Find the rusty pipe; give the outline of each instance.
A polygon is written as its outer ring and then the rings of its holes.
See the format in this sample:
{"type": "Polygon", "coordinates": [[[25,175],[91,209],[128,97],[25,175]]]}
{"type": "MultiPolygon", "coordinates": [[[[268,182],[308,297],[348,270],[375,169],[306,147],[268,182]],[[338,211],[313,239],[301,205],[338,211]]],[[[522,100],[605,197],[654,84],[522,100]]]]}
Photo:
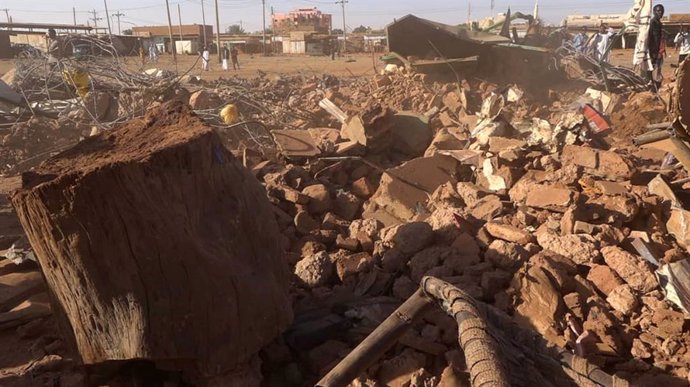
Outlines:
{"type": "Polygon", "coordinates": [[[509,387],[508,377],[502,365],[497,343],[489,333],[489,329],[471,296],[451,284],[436,278],[427,276],[422,279],[421,286],[426,295],[438,301],[441,307],[445,312],[456,320],[458,326],[459,344],[465,356],[466,362],[470,376],[471,385],[475,387],[485,386],[498,387],[509,387]]]}
{"type": "Polygon", "coordinates": [[[633,140],[633,145],[639,146],[659,141],[667,139],[671,137],[671,132],[667,130],[656,130],[635,137],[633,140]]]}
{"type": "MultiPolygon", "coordinates": [[[[480,308],[471,296],[450,284],[433,277],[424,277],[418,290],[382,323],[333,369],[317,383],[315,387],[345,387],[385,353],[435,302],[458,322],[459,343],[465,355],[473,387],[510,387],[507,370],[504,369],[497,342],[490,334],[483,315],[487,312],[491,318],[509,321],[509,317],[497,314],[492,309],[480,308]]],[[[585,360],[566,351],[561,351],[559,361],[565,372],[574,379],[577,385],[590,385],[594,382],[601,386],[607,387],[628,385],[626,381],[607,374],[585,360]]]]}
{"type": "Polygon", "coordinates": [[[690,149],[684,141],[677,137],[673,135],[670,139],[674,146],[675,150],[671,152],[683,165],[686,169],[690,170],[690,149]]]}
{"type": "Polygon", "coordinates": [[[422,290],[418,289],[415,293],[398,308],[333,369],[318,382],[316,387],[344,387],[362,373],[396,343],[401,336],[410,329],[419,318],[430,309],[433,304],[432,300],[426,296],[422,290]]]}

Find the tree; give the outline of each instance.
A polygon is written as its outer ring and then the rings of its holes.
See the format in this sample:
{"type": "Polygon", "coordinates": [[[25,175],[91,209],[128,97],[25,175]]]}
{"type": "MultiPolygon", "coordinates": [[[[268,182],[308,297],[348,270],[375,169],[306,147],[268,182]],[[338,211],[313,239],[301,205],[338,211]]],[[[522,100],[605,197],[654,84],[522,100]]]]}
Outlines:
{"type": "Polygon", "coordinates": [[[337,35],[341,35],[343,34],[343,30],[341,29],[332,29],[332,34],[337,35]]]}
{"type": "MultiPolygon", "coordinates": [[[[269,35],[273,34],[273,32],[271,28],[266,28],[265,34],[269,35]]],[[[261,35],[263,34],[263,30],[260,30],[253,33],[253,34],[257,35],[261,35]]]]}
{"type": "Polygon", "coordinates": [[[353,28],[353,33],[368,33],[372,31],[371,27],[366,27],[362,25],[359,26],[354,29],[353,28]]]}
{"type": "Polygon", "coordinates": [[[236,24],[235,24],[228,26],[226,29],[226,33],[234,35],[242,35],[246,33],[244,29],[240,25],[236,24]]]}
{"type": "Polygon", "coordinates": [[[133,35],[133,33],[132,29],[127,29],[122,31],[123,35],[133,35]]]}

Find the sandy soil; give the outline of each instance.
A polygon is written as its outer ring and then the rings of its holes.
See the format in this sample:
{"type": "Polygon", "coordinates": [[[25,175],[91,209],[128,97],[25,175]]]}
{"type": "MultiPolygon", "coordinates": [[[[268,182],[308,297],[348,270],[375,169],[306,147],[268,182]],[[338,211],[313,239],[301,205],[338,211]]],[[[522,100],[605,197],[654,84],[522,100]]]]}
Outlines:
{"type": "MultiPolygon", "coordinates": [[[[179,71],[201,76],[207,79],[236,76],[248,78],[257,76],[260,71],[269,74],[289,74],[302,73],[312,75],[330,74],[336,76],[360,76],[373,75],[375,66],[377,70],[381,71],[382,65],[378,60],[380,54],[376,54],[372,59],[372,54],[354,54],[332,60],[328,57],[320,56],[274,56],[248,55],[244,54],[239,57],[241,69],[237,71],[231,70],[223,72],[217,56],[212,56],[210,64],[211,71],[206,72],[202,71],[200,59],[196,56],[178,55],[177,67],[179,71]]],[[[175,71],[175,65],[171,56],[165,55],[160,58],[158,63],[147,63],[143,65],[138,57],[125,57],[124,60],[128,68],[135,70],[147,69],[156,67],[175,71]]],[[[612,50],[611,61],[614,65],[631,66],[632,50],[612,50]]],[[[676,64],[678,56],[677,50],[671,48],[663,70],[665,79],[672,79],[675,70],[670,64],[676,64]]],[[[13,67],[15,61],[5,59],[0,61],[0,75],[4,73],[13,67]]]]}
{"type": "MultiPolygon", "coordinates": [[[[328,57],[302,56],[272,56],[264,57],[260,55],[240,55],[239,59],[241,67],[238,71],[231,70],[223,72],[217,56],[212,56],[210,63],[210,71],[206,72],[202,71],[201,60],[194,56],[178,56],[177,68],[180,73],[188,72],[194,75],[199,75],[206,79],[213,79],[236,76],[251,78],[259,75],[260,71],[270,74],[288,74],[303,73],[307,75],[318,75],[327,74],[337,76],[365,76],[374,74],[374,62],[371,55],[365,54],[354,54],[332,60],[328,57]]],[[[160,68],[175,71],[175,64],[170,56],[165,55],[160,57],[158,63],[147,63],[143,65],[138,57],[125,57],[124,60],[128,68],[132,70],[140,70],[152,68],[160,68]]],[[[14,60],[0,60],[0,74],[4,74],[14,66],[14,60]]],[[[379,70],[383,67],[377,58],[381,55],[377,54],[375,61],[379,70]]]]}

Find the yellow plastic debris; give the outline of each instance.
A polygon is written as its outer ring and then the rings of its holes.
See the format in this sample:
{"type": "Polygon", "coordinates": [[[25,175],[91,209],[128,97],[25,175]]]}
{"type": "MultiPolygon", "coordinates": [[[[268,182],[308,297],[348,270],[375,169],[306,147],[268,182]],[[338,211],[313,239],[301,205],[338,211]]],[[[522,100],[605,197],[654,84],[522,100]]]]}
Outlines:
{"type": "Polygon", "coordinates": [[[224,123],[229,125],[237,122],[239,118],[238,108],[233,104],[228,104],[220,111],[220,116],[224,123]]]}
{"type": "Polygon", "coordinates": [[[69,84],[75,88],[78,95],[83,98],[89,92],[90,88],[90,83],[89,74],[85,71],[81,69],[77,68],[66,68],[63,72],[63,77],[67,82],[69,84]]]}

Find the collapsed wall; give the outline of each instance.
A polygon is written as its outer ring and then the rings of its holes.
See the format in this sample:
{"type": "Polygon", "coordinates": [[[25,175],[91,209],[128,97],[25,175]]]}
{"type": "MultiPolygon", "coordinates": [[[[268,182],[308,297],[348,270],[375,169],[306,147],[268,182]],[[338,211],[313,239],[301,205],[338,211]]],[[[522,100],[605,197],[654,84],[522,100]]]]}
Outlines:
{"type": "Polygon", "coordinates": [[[95,364],[111,360],[145,359],[190,361],[204,377],[215,377],[248,360],[263,346],[279,335],[292,319],[287,266],[283,263],[278,239],[279,230],[263,187],[222,145],[219,136],[181,103],[168,103],[150,111],[146,117],[84,141],[23,176],[23,188],[13,194],[12,200],[58,305],[68,323],[67,337],[72,337],[84,364],[95,364]]]}

